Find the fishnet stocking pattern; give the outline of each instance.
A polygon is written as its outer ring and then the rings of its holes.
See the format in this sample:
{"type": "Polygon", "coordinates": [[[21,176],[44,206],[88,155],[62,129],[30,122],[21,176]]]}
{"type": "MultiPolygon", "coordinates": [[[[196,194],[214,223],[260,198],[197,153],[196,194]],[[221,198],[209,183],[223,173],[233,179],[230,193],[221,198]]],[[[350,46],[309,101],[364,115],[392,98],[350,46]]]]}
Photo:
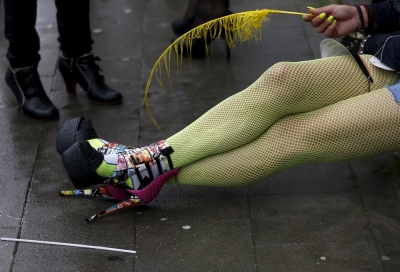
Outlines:
{"type": "Polygon", "coordinates": [[[400,149],[400,107],[394,100],[387,88],[378,90],[351,98],[312,112],[292,115],[282,118],[273,125],[254,141],[233,150],[204,158],[181,168],[178,178],[180,184],[212,186],[230,186],[245,185],[265,178],[275,173],[297,165],[313,162],[324,162],[357,159],[400,149]]]}
{"type": "MultiPolygon", "coordinates": [[[[175,151],[172,155],[172,159],[176,167],[181,167],[209,156],[218,154],[236,149],[253,141],[262,134],[269,133],[269,128],[277,121],[286,116],[311,112],[359,95],[382,88],[386,84],[394,84],[398,79],[398,74],[369,66],[374,81],[373,85],[369,83],[354,60],[349,56],[342,56],[294,63],[284,62],[276,64],[266,71],[259,79],[246,89],[221,102],[183,130],[167,139],[167,143],[173,147],[175,151]]],[[[241,152],[237,161],[226,158],[220,160],[228,160],[230,163],[241,169],[241,164],[248,160],[256,164],[261,162],[267,153],[256,159],[254,153],[241,152]]],[[[281,135],[277,133],[276,138],[283,138],[292,128],[293,124],[288,123],[281,135]]],[[[314,123],[315,127],[321,126],[326,122],[322,120],[320,124],[314,123]]],[[[272,146],[280,143],[270,139],[272,146]]],[[[362,56],[368,64],[369,56],[362,56]]],[[[289,145],[297,145],[296,142],[291,141],[289,145]]],[[[263,145],[256,147],[263,150],[263,145]]],[[[225,162],[219,161],[219,165],[225,162]]],[[[364,106],[359,104],[358,108],[364,106]]],[[[197,171],[192,174],[196,176],[197,171]]],[[[344,133],[346,129],[341,129],[344,133]]]]}

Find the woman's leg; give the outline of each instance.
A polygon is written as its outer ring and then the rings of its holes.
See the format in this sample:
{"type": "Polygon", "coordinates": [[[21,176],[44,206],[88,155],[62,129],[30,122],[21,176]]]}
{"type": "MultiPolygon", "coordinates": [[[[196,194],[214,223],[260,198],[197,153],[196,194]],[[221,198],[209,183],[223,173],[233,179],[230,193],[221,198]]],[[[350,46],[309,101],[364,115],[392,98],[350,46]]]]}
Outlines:
{"type": "Polygon", "coordinates": [[[370,85],[352,57],[344,56],[292,63],[279,63],[271,67],[254,83],[243,91],[221,102],[183,130],[165,140],[176,151],[171,155],[175,166],[183,166],[208,156],[225,152],[237,148],[250,142],[257,138],[278,120],[285,116],[313,111],[362,94],[381,88],[385,84],[392,84],[396,82],[398,77],[395,73],[382,70],[371,66],[370,69],[375,83],[370,85]]]}
{"type": "Polygon", "coordinates": [[[90,0],[56,0],[57,12],[57,25],[58,23],[60,49],[62,53],[59,60],[58,65],[61,74],[66,84],[67,92],[72,93],[76,93],[76,82],[80,85],[85,92],[88,99],[91,103],[99,105],[107,105],[120,103],[123,98],[121,94],[106,84],[105,80],[100,68],[96,62],[101,59],[96,57],[91,53],[93,41],[91,36],[90,23],[90,0]]]}
{"type": "Polygon", "coordinates": [[[273,125],[258,138],[246,145],[224,153],[207,157],[182,167],[178,176],[179,184],[214,186],[228,186],[245,185],[265,178],[273,174],[293,166],[314,162],[325,162],[357,159],[400,149],[400,105],[394,101],[392,94],[385,88],[351,98],[312,112],[288,116],[281,119],[273,125]]]}
{"type": "Polygon", "coordinates": [[[197,18],[195,18],[194,23],[195,27],[196,26],[219,17],[220,16],[225,13],[225,12],[229,6],[229,1],[223,0],[197,0],[196,13],[197,18]]]}
{"type": "Polygon", "coordinates": [[[15,68],[19,68],[37,65],[40,59],[39,53],[40,45],[39,38],[35,28],[36,20],[37,3],[33,0],[4,0],[4,10],[5,36],[9,42],[9,46],[7,54],[7,57],[10,62],[11,67],[15,68]]]}
{"type": "MultiPolygon", "coordinates": [[[[194,162],[194,168],[197,169],[197,161],[213,155],[221,154],[238,148],[254,141],[263,133],[268,134],[271,126],[285,116],[307,113],[311,115],[313,111],[335,104],[341,101],[367,93],[370,89],[374,90],[382,87],[385,83],[392,84],[398,80],[398,74],[371,67],[371,72],[375,83],[370,86],[368,82],[355,62],[351,57],[336,57],[306,62],[277,64],[270,69],[257,81],[247,89],[223,101],[186,128],[165,141],[161,141],[139,149],[132,149],[119,154],[104,155],[101,151],[104,143],[96,139],[72,145],[63,155],[64,159],[67,163],[68,173],[75,186],[85,187],[105,179],[113,183],[124,183],[129,187],[139,188],[145,186],[167,170],[174,168],[180,168],[194,162]],[[78,164],[82,169],[84,165],[91,171],[77,171],[73,164],[78,156],[83,159],[78,164]],[[92,157],[98,158],[95,163],[92,157]]],[[[259,149],[263,151],[256,156],[264,157],[270,155],[270,150],[259,149]]],[[[278,140],[286,135],[292,138],[292,132],[286,131],[280,135],[276,136],[278,140]]],[[[235,163],[228,159],[228,163],[240,168],[241,162],[235,163]]],[[[252,152],[243,152],[241,156],[252,157],[252,152]]],[[[279,146],[279,142],[272,142],[272,147],[279,146]]],[[[208,162],[207,167],[198,171],[207,173],[208,162]]],[[[284,129],[291,129],[290,125],[284,129]]],[[[277,164],[281,167],[285,164],[277,164]]]]}
{"type": "Polygon", "coordinates": [[[39,51],[40,47],[40,43],[38,35],[35,28],[37,7],[37,1],[33,0],[4,0],[5,36],[9,42],[9,46],[6,56],[9,61],[9,65],[5,76],[6,82],[16,97],[17,103],[22,113],[32,118],[42,120],[54,120],[59,118],[59,113],[48,97],[42,85],[37,69],[40,59],[39,51]]]}
{"type": "Polygon", "coordinates": [[[189,20],[193,18],[196,14],[196,9],[198,1],[199,0],[189,0],[188,6],[183,17],[183,20],[189,20]]]}
{"type": "Polygon", "coordinates": [[[68,1],[60,0],[56,0],[55,2],[57,9],[57,21],[59,33],[60,35],[58,39],[60,44],[60,50],[71,58],[76,58],[91,52],[93,41],[91,37],[90,22],[90,0],[72,0],[68,1]]]}
{"type": "MultiPolygon", "coordinates": [[[[155,198],[165,182],[171,177],[178,174],[177,181],[181,184],[211,186],[234,186],[248,184],[267,177],[275,173],[294,166],[306,163],[355,159],[400,149],[400,105],[396,102],[388,89],[384,88],[379,90],[363,94],[337,103],[315,111],[287,116],[280,119],[259,137],[253,141],[233,150],[204,158],[182,167],[178,175],[179,169],[174,169],[165,173],[153,180],[139,174],[140,180],[134,177],[128,182],[127,178],[131,169],[126,169],[121,172],[121,176],[116,176],[109,179],[105,183],[117,184],[126,183],[122,187],[105,184],[99,190],[91,191],[66,191],[59,194],[66,195],[81,194],[111,196],[124,202],[87,218],[87,222],[122,208],[140,205],[141,201],[150,202],[155,198]],[[128,187],[134,190],[125,189],[128,187]]],[[[78,170],[81,175],[82,166],[77,156],[71,156],[70,162],[63,152],[64,164],[70,176],[74,177],[78,170]]],[[[86,149],[85,156],[91,160],[98,158],[99,162],[106,157],[100,156],[91,156],[97,152],[84,140],[85,146],[78,142],[65,152],[68,153],[76,147],[86,149]]],[[[72,178],[73,184],[79,188],[94,185],[86,181],[72,178]]],[[[129,163],[123,159],[124,164],[129,163]]],[[[152,167],[152,171],[158,171],[152,167]]]]}
{"type": "Polygon", "coordinates": [[[182,19],[177,19],[172,22],[172,27],[175,33],[180,36],[189,31],[196,26],[206,22],[217,18],[226,14],[229,7],[229,0],[189,0],[188,6],[182,19]]]}

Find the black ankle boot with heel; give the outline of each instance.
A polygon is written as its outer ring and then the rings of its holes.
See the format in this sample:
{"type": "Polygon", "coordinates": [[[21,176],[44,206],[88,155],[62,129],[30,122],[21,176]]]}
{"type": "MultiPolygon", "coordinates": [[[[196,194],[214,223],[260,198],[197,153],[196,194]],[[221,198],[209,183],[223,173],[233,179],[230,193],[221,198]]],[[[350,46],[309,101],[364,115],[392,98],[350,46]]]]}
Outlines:
{"type": "Polygon", "coordinates": [[[122,102],[122,95],[118,92],[106,85],[100,68],[95,62],[101,59],[97,57],[94,57],[91,53],[85,54],[77,58],[70,58],[62,53],[59,60],[59,69],[67,87],[67,92],[74,94],[76,93],[76,82],[80,85],[85,92],[88,99],[93,104],[105,105],[116,104],[122,102]]]}
{"type": "MultiPolygon", "coordinates": [[[[194,39],[192,42],[191,49],[185,46],[180,53],[181,54],[186,57],[198,58],[202,58],[206,57],[206,47],[215,39],[210,36],[212,35],[206,35],[208,36],[200,39],[194,39]]],[[[187,19],[177,19],[172,22],[172,26],[174,33],[180,36],[200,25],[201,23],[199,22],[201,17],[199,13],[195,11],[192,17],[188,17],[187,19]]],[[[229,9],[229,0],[223,0],[225,8],[224,12],[221,9],[221,13],[213,19],[215,19],[233,14],[229,9]]],[[[227,51],[227,59],[230,59],[230,50],[225,34],[225,30],[221,28],[221,38],[225,39],[227,51]]]]}
{"type": "MultiPolygon", "coordinates": [[[[187,46],[183,48],[182,53],[182,55],[186,57],[199,58],[205,58],[207,53],[206,51],[206,47],[210,48],[208,45],[215,39],[211,37],[210,33],[207,37],[199,39],[193,39],[191,48],[190,50],[187,46]]],[[[225,40],[226,48],[226,57],[229,61],[231,51],[225,36],[225,31],[223,28],[221,31],[221,35],[220,37],[225,40]]],[[[230,10],[227,10],[224,14],[217,18],[221,17],[226,16],[233,14],[230,10]]]]}
{"type": "Polygon", "coordinates": [[[40,120],[47,120],[47,121],[59,119],[59,113],[57,108],[53,104],[47,96],[39,77],[36,66],[32,66],[21,68],[15,71],[9,66],[6,73],[5,79],[7,84],[11,89],[16,97],[19,106],[23,114],[27,115],[29,117],[40,120]]]}
{"type": "MultiPolygon", "coordinates": [[[[192,11],[188,10],[184,16],[187,18],[178,19],[174,20],[171,25],[174,32],[176,35],[180,36],[189,31],[193,28],[193,24],[196,16],[196,11],[194,7],[192,11]]],[[[230,3],[229,0],[223,0],[223,2],[226,8],[226,15],[218,16],[220,17],[232,14],[229,10],[230,3]]],[[[189,5],[188,9],[191,7],[189,5]]]]}

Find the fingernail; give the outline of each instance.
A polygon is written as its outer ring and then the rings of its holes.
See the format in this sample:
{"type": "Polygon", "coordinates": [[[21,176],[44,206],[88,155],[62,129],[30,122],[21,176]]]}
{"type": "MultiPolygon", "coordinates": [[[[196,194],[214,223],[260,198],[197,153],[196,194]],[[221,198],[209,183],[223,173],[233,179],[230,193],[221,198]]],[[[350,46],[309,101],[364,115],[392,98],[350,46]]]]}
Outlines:
{"type": "Polygon", "coordinates": [[[302,18],[305,22],[306,20],[306,15],[302,15],[302,18]]]}
{"type": "Polygon", "coordinates": [[[306,7],[310,10],[315,10],[315,8],[313,7],[306,7]]]}
{"type": "Polygon", "coordinates": [[[322,19],[325,19],[326,17],[326,13],[322,13],[318,16],[322,19]]]}
{"type": "Polygon", "coordinates": [[[337,21],[335,19],[332,24],[334,27],[337,23],[337,21]]]}
{"type": "Polygon", "coordinates": [[[327,20],[331,23],[333,23],[334,19],[335,20],[333,16],[329,16],[327,20]]]}

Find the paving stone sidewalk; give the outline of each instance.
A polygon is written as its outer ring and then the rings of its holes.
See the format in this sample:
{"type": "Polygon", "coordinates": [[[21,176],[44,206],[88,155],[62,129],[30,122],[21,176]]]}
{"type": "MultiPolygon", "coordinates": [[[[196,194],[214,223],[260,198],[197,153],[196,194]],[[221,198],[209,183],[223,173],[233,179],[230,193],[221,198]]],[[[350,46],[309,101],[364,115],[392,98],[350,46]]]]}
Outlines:
{"type": "MultiPolygon", "coordinates": [[[[39,71],[46,90],[61,114],[60,121],[40,122],[25,117],[18,113],[15,99],[2,78],[0,82],[0,138],[2,142],[0,157],[3,165],[0,169],[0,237],[6,237],[83,244],[137,250],[136,254],[10,242],[0,242],[0,272],[51,271],[353,271],[400,271],[400,187],[393,187],[394,176],[371,173],[384,162],[392,162],[392,153],[362,160],[333,163],[318,163],[296,167],[249,186],[226,188],[185,186],[173,184],[165,186],[158,197],[146,207],[123,211],[86,225],[84,217],[110,206],[111,202],[82,198],[63,198],[58,196],[58,191],[72,188],[63,172],[60,158],[55,149],[55,140],[60,125],[71,117],[82,116],[92,119],[99,135],[104,139],[139,146],[167,137],[185,127],[213,106],[250,85],[269,67],[278,61],[298,61],[319,58],[319,43],[324,37],[317,33],[297,16],[272,15],[269,22],[263,24],[261,41],[250,41],[235,47],[231,59],[227,62],[224,40],[214,42],[214,52],[211,61],[193,60],[191,67],[185,62],[179,77],[172,77],[173,92],[166,86],[163,92],[155,80],[150,87],[152,112],[164,131],[159,133],[141,106],[144,89],[151,67],[173,38],[170,22],[182,16],[188,0],[111,0],[91,1],[91,14],[95,54],[102,58],[101,63],[107,83],[124,94],[124,102],[120,105],[105,107],[89,105],[82,90],[75,96],[67,95],[64,84],[56,67],[59,52],[57,40],[58,35],[53,0],[38,0],[37,29],[41,38],[41,61],[39,71]]],[[[306,12],[306,6],[319,6],[328,2],[285,0],[255,1],[236,0],[231,3],[231,11],[238,12],[263,8],[306,12]]],[[[5,57],[7,43],[3,34],[0,38],[0,75],[4,75],[8,64],[5,57]]]]}

